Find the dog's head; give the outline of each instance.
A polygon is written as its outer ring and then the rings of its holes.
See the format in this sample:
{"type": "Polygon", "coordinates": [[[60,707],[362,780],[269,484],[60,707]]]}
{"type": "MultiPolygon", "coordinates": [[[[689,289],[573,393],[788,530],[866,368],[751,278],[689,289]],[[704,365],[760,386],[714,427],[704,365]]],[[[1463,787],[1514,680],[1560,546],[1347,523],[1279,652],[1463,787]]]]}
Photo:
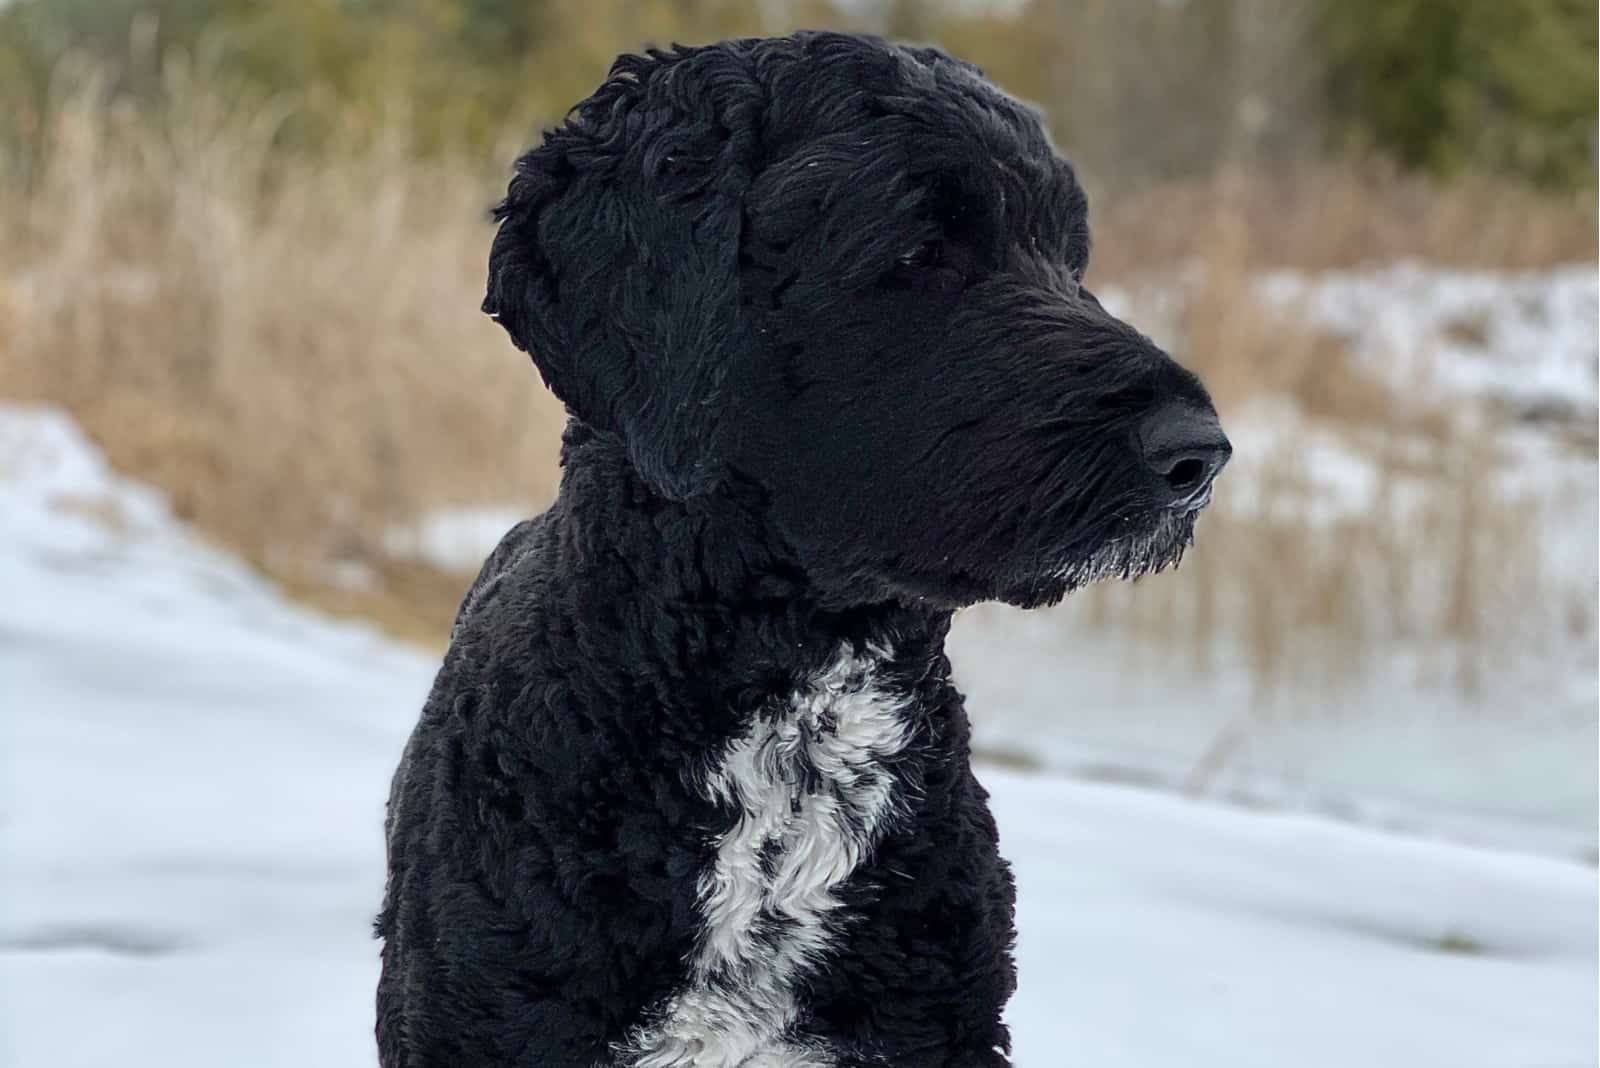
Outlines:
{"type": "Polygon", "coordinates": [[[821,592],[834,602],[921,599],[947,607],[989,598],[1038,605],[1102,575],[1132,576],[1162,568],[1181,556],[1229,447],[1199,380],[1102,307],[1082,283],[1090,252],[1085,197],[1068,164],[1055,155],[1035,113],[944,53],[830,32],[621,57],[603,86],[518,163],[493,245],[486,310],[504,325],[578,419],[619,438],[644,481],[673,499],[716,493],[732,479],[759,485],[774,524],[821,592]]]}

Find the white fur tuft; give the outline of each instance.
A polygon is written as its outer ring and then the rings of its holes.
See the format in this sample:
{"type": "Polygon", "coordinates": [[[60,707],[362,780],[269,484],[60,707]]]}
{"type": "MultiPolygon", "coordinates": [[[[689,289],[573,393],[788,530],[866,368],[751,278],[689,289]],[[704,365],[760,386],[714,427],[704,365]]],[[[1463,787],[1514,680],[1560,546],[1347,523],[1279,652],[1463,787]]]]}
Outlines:
{"type": "Polygon", "coordinates": [[[625,1068],[828,1068],[836,1062],[828,1050],[793,1033],[796,1014],[795,984],[831,950],[837,934],[835,891],[873,851],[895,806],[894,776],[884,763],[907,745],[906,698],[886,691],[873,677],[890,652],[873,647],[866,656],[847,650],[770,714],[758,715],[746,734],[734,741],[705,779],[706,797],[737,808],[739,818],[719,840],[715,861],[699,880],[703,928],[686,982],[619,1051],[625,1068]]]}

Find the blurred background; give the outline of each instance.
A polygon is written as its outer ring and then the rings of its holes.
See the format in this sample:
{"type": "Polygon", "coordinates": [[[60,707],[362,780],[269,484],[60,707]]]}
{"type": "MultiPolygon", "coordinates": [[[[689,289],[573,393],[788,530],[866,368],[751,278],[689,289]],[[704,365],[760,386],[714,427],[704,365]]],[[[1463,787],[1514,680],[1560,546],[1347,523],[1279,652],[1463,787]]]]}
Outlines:
{"type": "Polygon", "coordinates": [[[368,1063],[374,948],[363,936],[381,888],[381,800],[465,586],[501,532],[552,499],[562,410],[479,306],[494,202],[516,156],[598,83],[618,51],[828,25],[941,44],[1038,106],[1090,192],[1095,292],[1206,379],[1237,451],[1179,571],[1084,592],[1048,612],[969,609],[951,646],[1022,889],[1022,993],[1013,1009],[1020,1065],[1302,1064],[1546,1066],[1596,1064],[1597,534],[1596,8],[1570,0],[8,0],[0,8],[0,1050],[16,1063],[368,1063]]]}

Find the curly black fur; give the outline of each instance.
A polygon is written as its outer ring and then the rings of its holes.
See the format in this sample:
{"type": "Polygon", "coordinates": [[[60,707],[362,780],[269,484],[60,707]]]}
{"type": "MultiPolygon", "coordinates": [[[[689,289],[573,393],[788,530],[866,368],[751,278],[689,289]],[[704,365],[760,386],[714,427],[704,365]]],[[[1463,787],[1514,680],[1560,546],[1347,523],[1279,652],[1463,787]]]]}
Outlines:
{"type": "MultiPolygon", "coordinates": [[[[944,53],[843,34],[812,33],[620,57],[605,84],[521,160],[501,206],[485,303],[570,409],[558,502],[505,537],[465,598],[445,661],[393,783],[377,1031],[383,1065],[673,1066],[975,1066],[1007,1063],[1001,1010],[1012,990],[1012,881],[968,753],[968,722],[942,647],[953,609],[983,599],[1040,606],[1099,576],[1149,573],[1176,561],[1191,538],[1196,511],[1176,507],[1141,453],[1140,425],[1165,404],[1212,411],[1199,381],[1102,308],[1080,281],[1090,253],[1083,192],[1029,110],[944,53]],[[787,765],[796,811],[832,790],[844,832],[869,843],[825,918],[826,950],[793,972],[793,1006],[755,1054],[641,1052],[639,1030],[670,1011],[706,934],[705,876],[742,814],[704,784],[738,740],[777,718],[843,655],[869,665],[873,695],[903,718],[904,738],[878,761],[894,800],[876,831],[807,754],[806,741],[840,729],[827,712],[798,722],[801,755],[787,765]]],[[[778,947],[797,918],[766,906],[748,936],[778,947]]],[[[755,980],[730,966],[703,980],[711,998],[755,980]]],[[[779,836],[762,844],[760,877],[772,879],[784,845],[779,836]]]]}

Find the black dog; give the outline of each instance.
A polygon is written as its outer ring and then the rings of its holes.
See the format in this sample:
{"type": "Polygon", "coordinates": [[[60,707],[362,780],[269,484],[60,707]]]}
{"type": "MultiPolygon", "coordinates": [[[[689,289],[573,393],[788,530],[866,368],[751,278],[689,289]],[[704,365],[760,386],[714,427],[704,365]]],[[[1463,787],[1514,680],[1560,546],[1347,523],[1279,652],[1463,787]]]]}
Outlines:
{"type": "Polygon", "coordinates": [[[789,1068],[1004,1065],[1010,1041],[1000,1013],[1013,987],[1013,889],[983,792],[969,768],[968,722],[942,647],[954,608],[985,599],[1040,606],[1095,578],[1150,573],[1178,560],[1229,448],[1199,381],[1102,308],[1080,281],[1089,256],[1084,195],[1031,112],[943,53],[848,35],[809,33],[619,58],[605,84],[520,161],[499,214],[485,305],[570,409],[559,500],[500,543],[463,604],[450,650],[393,784],[377,1034],[387,1068],[470,1065],[570,1068],[789,1068]]]}

